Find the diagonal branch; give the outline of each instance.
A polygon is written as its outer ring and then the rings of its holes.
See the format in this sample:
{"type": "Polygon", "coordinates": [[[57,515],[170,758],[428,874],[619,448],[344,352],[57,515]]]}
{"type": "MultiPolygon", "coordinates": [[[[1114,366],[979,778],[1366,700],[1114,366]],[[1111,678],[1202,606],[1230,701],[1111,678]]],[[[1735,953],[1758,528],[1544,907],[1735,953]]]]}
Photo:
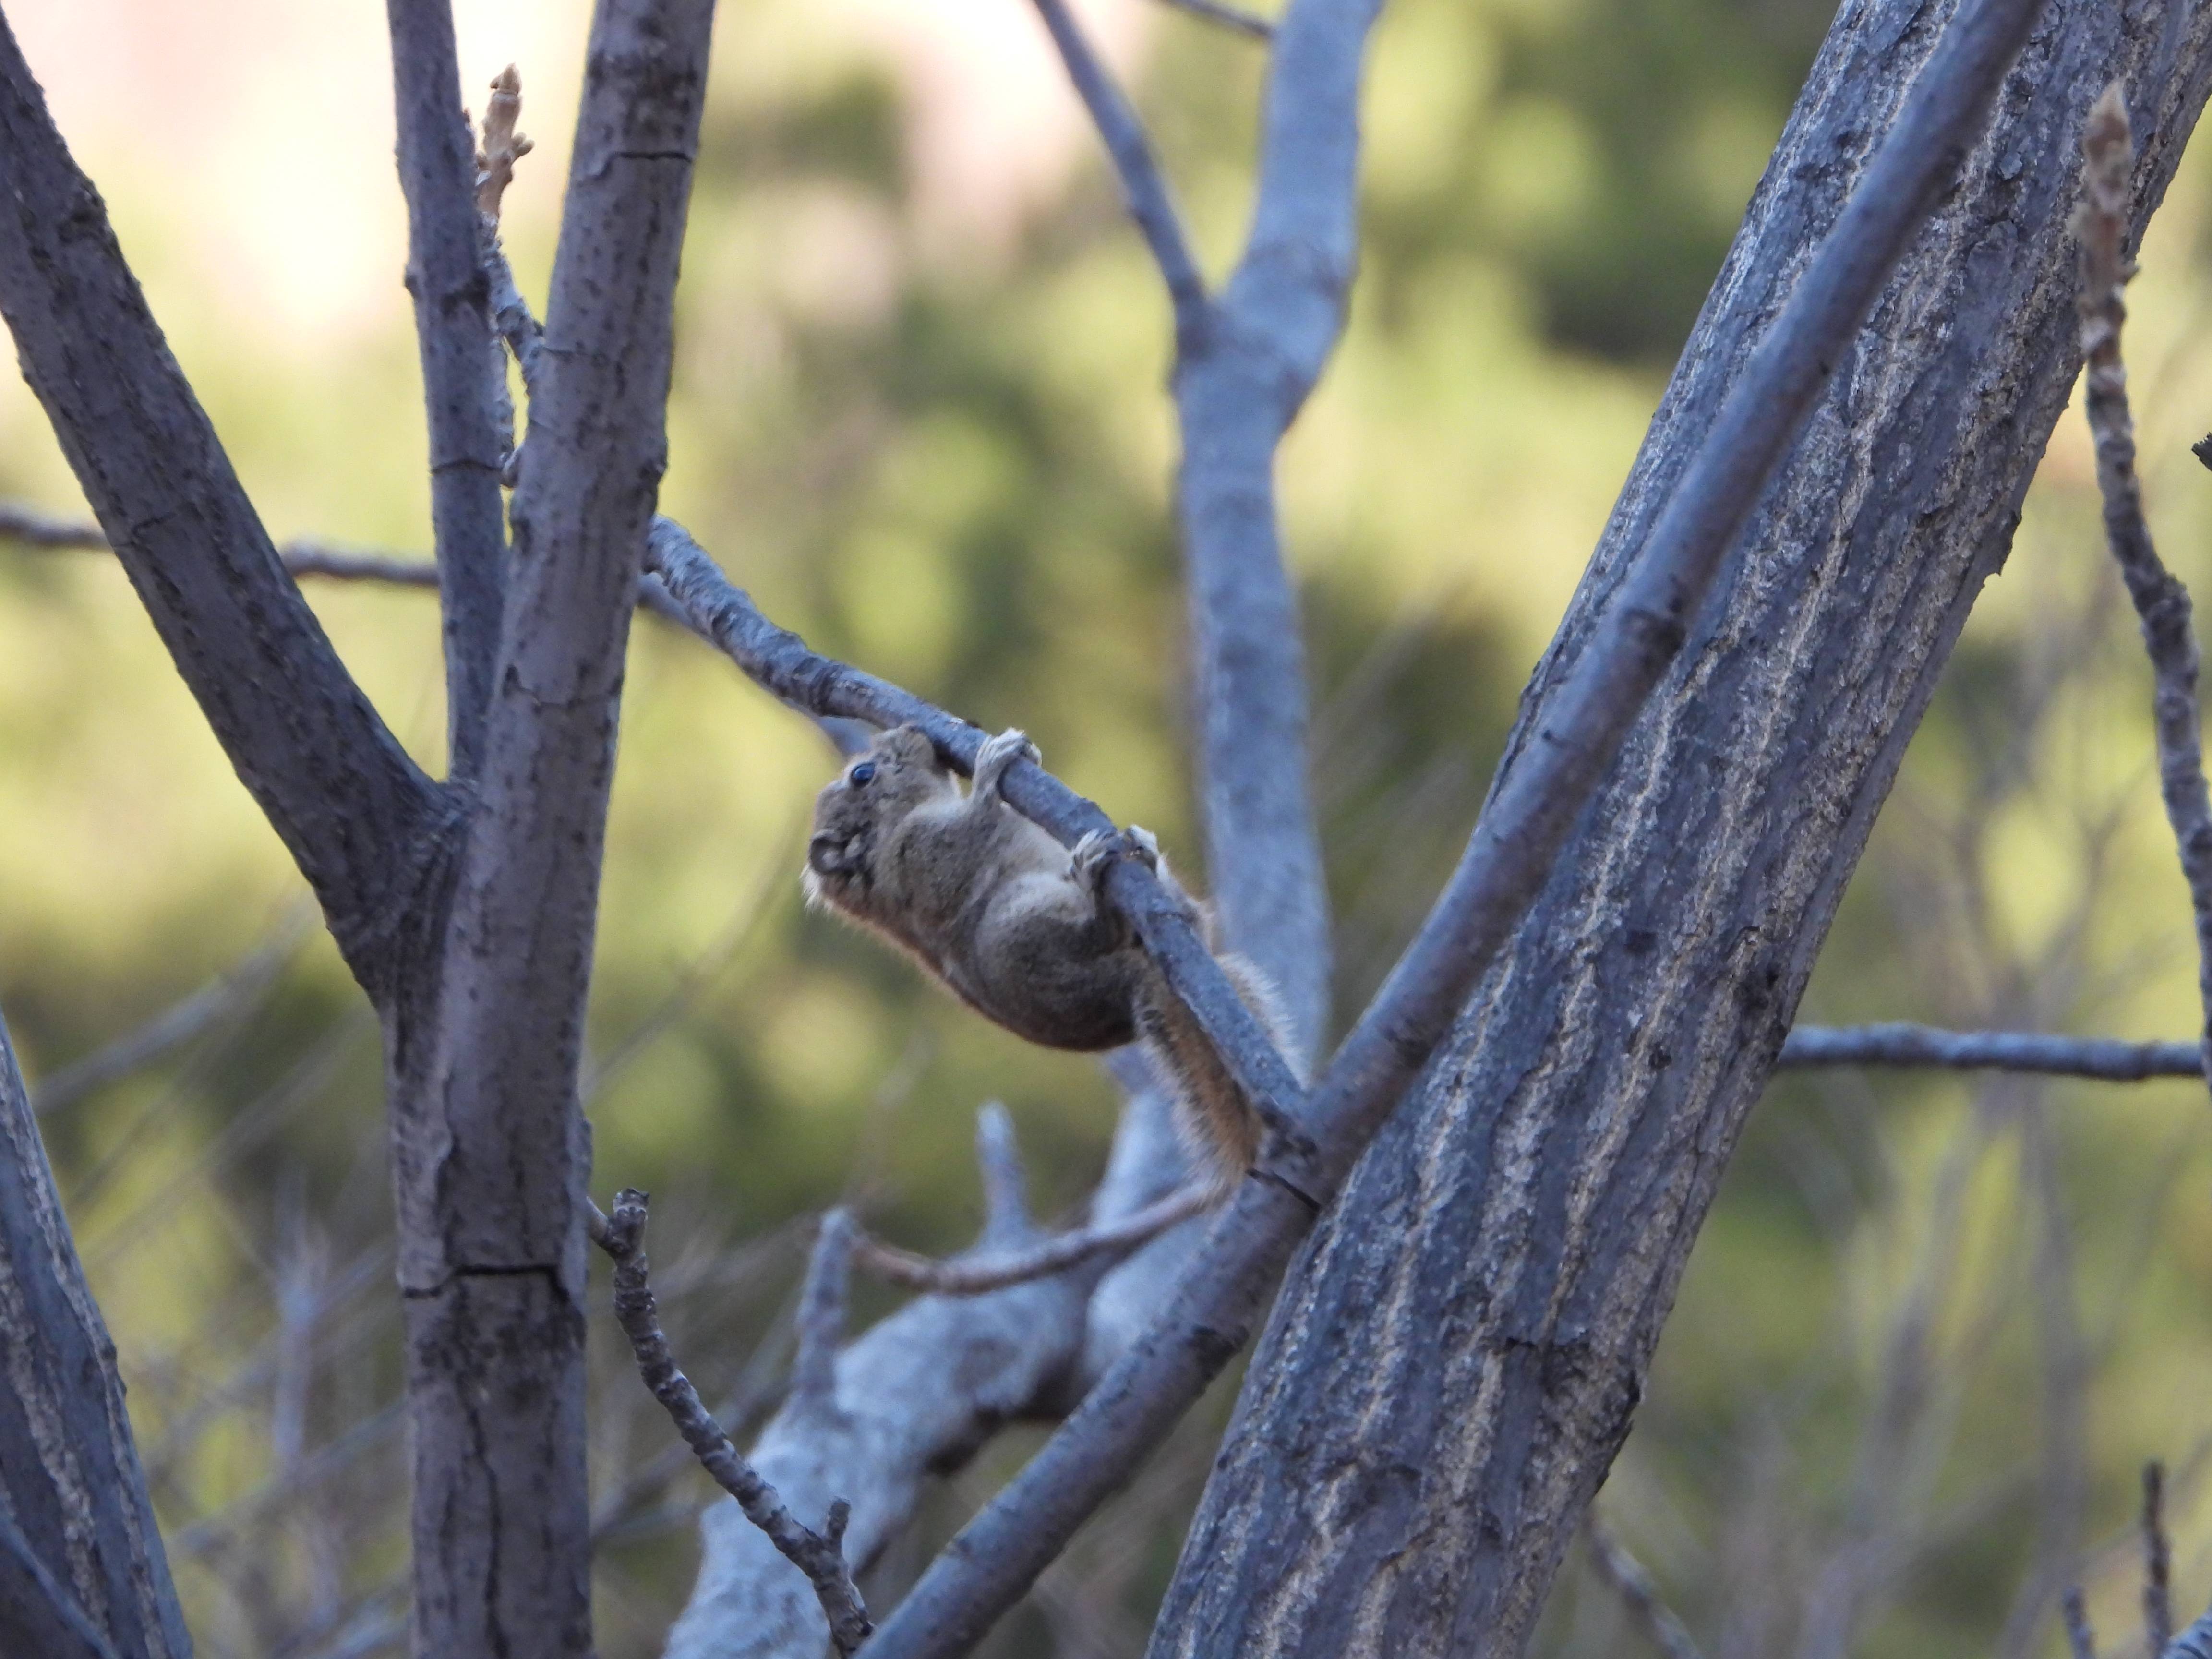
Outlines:
{"type": "Polygon", "coordinates": [[[1684,1625],[1668,1605],[1649,1573],[1593,1510],[1586,1520],[1584,1531],[1595,1573],[1618,1595],[1635,1624],[1667,1659],[1703,1659],[1699,1649],[1684,1625]]]}
{"type": "MultiPolygon", "coordinates": [[[[817,716],[859,719],[880,727],[912,723],[923,730],[949,763],[966,774],[984,735],[980,729],[878,678],[812,652],[798,635],[768,621],[681,526],[663,517],[653,521],[647,559],[696,630],[722,650],[752,679],[786,702],[817,716]]],[[[1267,1122],[1274,1143],[1261,1157],[1264,1169],[1304,1192],[1310,1143],[1300,1122],[1304,1091],[1259,1021],[1244,1005],[1178,906],[1139,860],[1117,858],[1106,876],[1108,896],[1126,916],[1267,1122]]],[[[1115,828],[1105,813],[1033,763],[1022,760],[1006,774],[1006,799],[1066,846],[1073,847],[1088,832],[1115,828]]]]}
{"type": "Polygon", "coordinates": [[[421,861],[450,831],[453,804],[413,763],[347,673],[276,554],[125,262],[99,196],[72,161],[9,28],[0,23],[0,310],[14,334],[21,366],[161,638],[239,774],[314,890],[349,966],[378,1000],[388,999],[393,915],[421,878],[421,861]]]}
{"type": "Polygon", "coordinates": [[[1152,251],[1171,301],[1178,340],[1187,345],[1195,342],[1206,320],[1208,301],[1205,285],[1164,179],[1136,113],[1097,57],[1065,0],[1033,0],[1077,90],[1101,134],[1120,179],[1128,210],[1152,251]]]}
{"type": "Polygon", "coordinates": [[[506,436],[504,367],[491,323],[476,203],[475,149],[460,100],[459,74],[450,0],[386,0],[394,72],[399,177],[409,211],[410,254],[406,284],[413,298],[428,428],[432,514],[442,601],[451,770],[457,778],[474,778],[482,764],[484,718],[499,640],[507,557],[505,512],[501,483],[506,436]]]}
{"type": "Polygon", "coordinates": [[[2199,659],[2188,591],[2161,563],[2148,531],[2135,465],[2136,446],[2119,342],[2125,315],[2124,289],[2134,269],[2124,251],[2135,154],[2121,86],[2115,82],[2092,108],[2083,137],[2083,197],[2075,225],[2081,241],[2081,340],[2087,358],[2085,401],[2094,445],[2107,540],[2136,611],[2155,682],[2154,705],[2161,793],[2191,896],[2199,961],[2200,1000],[2203,1014],[2200,1067],[2212,1085],[2212,805],[2204,775],[2197,689],[2199,659]]]}
{"type": "Polygon", "coordinates": [[[592,1237],[614,1262],[614,1302],[617,1319],[630,1342],[641,1374],[702,1466],[783,1556],[805,1574],[814,1589],[840,1656],[850,1656],[866,1641],[873,1628],[842,1549],[850,1508],[842,1498],[831,1504],[823,1531],[817,1533],[795,1519],[777,1492],[738,1451],[677,1364],[659,1319],[644,1244],[647,1200],[642,1192],[627,1188],[617,1194],[611,1216],[588,1212],[592,1237]]]}
{"type": "Polygon", "coordinates": [[[878,1278],[903,1288],[943,1296],[973,1296],[1052,1275],[1097,1257],[1125,1254],[1184,1221],[1208,1212],[1216,1200],[1210,1185],[1184,1187],[1127,1215],[1087,1225],[1018,1251],[970,1254],[948,1261],[934,1261],[864,1235],[857,1240],[857,1264],[878,1278]]]}
{"type": "MultiPolygon", "coordinates": [[[[1555,856],[1680,643],[1767,478],[1937,194],[1954,180],[2039,8],[2033,0],[1984,0],[1954,18],[1875,157],[1728,397],[1568,680],[1539,717],[1539,732],[1498,781],[1458,871],[1392,976],[1332,1062],[1310,1106],[1330,1196],[1403,1092],[1540,888],[1555,856]]],[[[877,1659],[951,1659],[985,1632],[1171,1426],[1248,1334],[1311,1216],[1276,1188],[1247,1181],[1184,1273],[1173,1303],[1133,1352],[1113,1369],[1030,1464],[936,1560],[875,1638],[877,1659]]]]}

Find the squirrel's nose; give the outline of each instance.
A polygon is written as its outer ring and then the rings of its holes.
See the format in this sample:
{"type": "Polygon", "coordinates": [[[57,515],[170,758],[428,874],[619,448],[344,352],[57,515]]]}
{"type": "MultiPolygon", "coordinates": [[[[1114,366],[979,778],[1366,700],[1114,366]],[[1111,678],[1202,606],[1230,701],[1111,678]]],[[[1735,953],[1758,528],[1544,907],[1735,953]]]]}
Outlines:
{"type": "Polygon", "coordinates": [[[843,843],[833,836],[824,834],[813,836],[808,843],[807,860],[809,866],[818,875],[826,875],[836,872],[843,843]]]}

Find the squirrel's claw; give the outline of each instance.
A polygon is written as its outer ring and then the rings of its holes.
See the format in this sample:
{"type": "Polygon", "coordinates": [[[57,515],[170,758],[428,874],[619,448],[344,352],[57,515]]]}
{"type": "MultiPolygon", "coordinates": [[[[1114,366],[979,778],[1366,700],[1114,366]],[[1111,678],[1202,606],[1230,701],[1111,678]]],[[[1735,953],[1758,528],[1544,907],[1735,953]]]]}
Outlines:
{"type": "Polygon", "coordinates": [[[1076,878],[1096,893],[1100,889],[1109,868],[1116,858],[1132,858],[1155,870],[1158,866],[1158,842],[1148,831],[1133,826],[1127,830],[1096,830],[1086,833],[1071,851],[1072,867],[1076,878]]]}
{"type": "Polygon", "coordinates": [[[1022,730],[1009,728],[985,739],[978,750],[973,769],[971,794],[996,796],[1001,793],[1005,772],[1019,760],[1041,761],[1039,751],[1022,730]]]}

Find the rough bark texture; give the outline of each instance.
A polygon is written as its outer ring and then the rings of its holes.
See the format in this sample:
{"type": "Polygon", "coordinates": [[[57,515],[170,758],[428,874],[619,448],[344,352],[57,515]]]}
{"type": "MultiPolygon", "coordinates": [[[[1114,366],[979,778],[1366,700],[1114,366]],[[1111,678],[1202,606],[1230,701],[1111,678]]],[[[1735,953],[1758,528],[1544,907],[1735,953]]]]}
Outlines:
{"type": "MultiPolygon", "coordinates": [[[[2205,98],[2212,44],[2204,8],[2053,3],[2007,83],[1990,134],[1907,258],[1743,538],[1736,580],[1689,642],[1529,917],[1410,1102],[1370,1151],[1285,1288],[1155,1636],[1154,1654],[1517,1654],[1578,1518],[1626,1431],[1662,1320],[1738,1129],[1769,1073],[1834,904],[1974,594],[2002,562],[2027,483],[2072,380],[2072,156],[2084,111],[2116,76],[2150,136],[2136,176],[2138,227],[2162,191],[2205,98]]],[[[1723,395],[1856,179],[1952,8],[1873,0],[1840,15],[1695,333],[1583,586],[1532,686],[1517,744],[1573,665],[1723,395]]]]}
{"type": "Polygon", "coordinates": [[[412,763],[346,673],[270,542],[123,259],[98,194],[70,157],[4,19],[0,19],[0,311],[13,332],[24,375],[46,411],[87,497],[178,668],[241,778],[313,887],[347,962],[380,1003],[391,994],[390,935],[455,817],[453,804],[412,763]]]}
{"type": "Polygon", "coordinates": [[[449,0],[387,0],[394,71],[398,168],[410,220],[407,285],[414,301],[428,426],[432,510],[441,595],[451,774],[473,779],[482,764],[484,722],[499,639],[506,554],[506,517],[500,476],[508,435],[504,356],[492,325],[475,196],[475,149],[461,100],[457,53],[449,0]]]}
{"type": "Polygon", "coordinates": [[[6,1029],[0,1027],[0,1653],[66,1659],[108,1654],[118,1659],[188,1659],[191,1650],[146,1492],[109,1337],[82,1273],[6,1029]]]}
{"type": "Polygon", "coordinates": [[[581,1201],[589,1170],[577,1081],[627,631],[664,459],[673,291],[704,90],[712,0],[602,0],[594,21],[540,370],[516,495],[511,583],[484,730],[484,763],[441,939],[388,1027],[401,1284],[406,1297],[414,1470],[415,1647],[423,1654],[586,1655],[591,1649],[582,1355],[585,1274],[581,1201]]]}

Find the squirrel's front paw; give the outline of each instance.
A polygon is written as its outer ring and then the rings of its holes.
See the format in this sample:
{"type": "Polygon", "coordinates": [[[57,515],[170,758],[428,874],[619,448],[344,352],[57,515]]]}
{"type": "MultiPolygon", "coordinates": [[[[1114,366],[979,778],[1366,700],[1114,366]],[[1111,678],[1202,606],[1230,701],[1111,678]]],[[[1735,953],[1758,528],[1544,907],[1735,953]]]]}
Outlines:
{"type": "Polygon", "coordinates": [[[1041,761],[1039,751],[1022,730],[1009,728],[985,739],[978,750],[972,774],[974,793],[996,794],[1001,790],[1005,772],[1019,760],[1041,761]]]}

